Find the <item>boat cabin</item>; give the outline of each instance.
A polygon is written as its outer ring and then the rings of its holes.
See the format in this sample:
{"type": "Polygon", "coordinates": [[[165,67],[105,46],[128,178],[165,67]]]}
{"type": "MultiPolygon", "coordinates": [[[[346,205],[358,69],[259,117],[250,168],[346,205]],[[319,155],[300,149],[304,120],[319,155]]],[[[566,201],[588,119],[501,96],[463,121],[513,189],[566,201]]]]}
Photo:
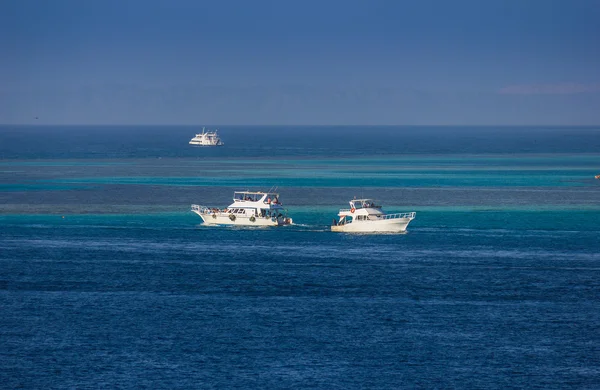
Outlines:
{"type": "Polygon", "coordinates": [[[279,194],[275,193],[253,192],[247,191],[234,192],[233,202],[259,202],[261,201],[266,204],[281,205],[279,198],[279,194]]]}

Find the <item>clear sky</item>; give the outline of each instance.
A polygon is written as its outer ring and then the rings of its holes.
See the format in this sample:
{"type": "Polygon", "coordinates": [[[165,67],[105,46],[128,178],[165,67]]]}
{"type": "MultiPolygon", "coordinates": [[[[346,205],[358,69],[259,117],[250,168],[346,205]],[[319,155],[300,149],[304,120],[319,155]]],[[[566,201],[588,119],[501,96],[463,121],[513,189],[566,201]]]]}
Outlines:
{"type": "Polygon", "coordinates": [[[317,0],[212,0],[0,0],[0,124],[289,124],[550,125],[600,125],[600,0],[341,0],[337,1],[317,0]]]}

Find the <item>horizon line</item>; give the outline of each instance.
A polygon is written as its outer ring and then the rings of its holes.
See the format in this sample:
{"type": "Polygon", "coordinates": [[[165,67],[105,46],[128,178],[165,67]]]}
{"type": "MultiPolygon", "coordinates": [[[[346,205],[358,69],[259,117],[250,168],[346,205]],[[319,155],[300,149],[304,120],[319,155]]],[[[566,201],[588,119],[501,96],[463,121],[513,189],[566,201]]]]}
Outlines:
{"type": "Polygon", "coordinates": [[[15,126],[59,126],[72,127],[76,126],[97,127],[109,127],[113,126],[130,127],[137,127],[141,126],[150,127],[162,127],[166,126],[189,127],[209,126],[214,127],[245,127],[254,126],[277,127],[355,127],[367,126],[372,127],[600,127],[600,124],[370,124],[366,123],[358,124],[263,124],[260,123],[256,124],[178,124],[174,123],[152,124],[121,124],[117,123],[107,124],[97,124],[75,123],[71,124],[49,123],[0,123],[0,127],[15,126]]]}

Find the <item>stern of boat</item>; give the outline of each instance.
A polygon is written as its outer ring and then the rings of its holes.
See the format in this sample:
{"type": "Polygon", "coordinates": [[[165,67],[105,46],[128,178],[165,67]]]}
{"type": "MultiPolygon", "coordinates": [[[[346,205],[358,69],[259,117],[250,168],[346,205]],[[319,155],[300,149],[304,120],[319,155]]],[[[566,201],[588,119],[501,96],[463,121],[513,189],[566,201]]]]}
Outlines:
{"type": "Polygon", "coordinates": [[[282,226],[288,225],[292,225],[293,223],[293,222],[292,218],[288,217],[277,218],[277,225],[282,226]]]}

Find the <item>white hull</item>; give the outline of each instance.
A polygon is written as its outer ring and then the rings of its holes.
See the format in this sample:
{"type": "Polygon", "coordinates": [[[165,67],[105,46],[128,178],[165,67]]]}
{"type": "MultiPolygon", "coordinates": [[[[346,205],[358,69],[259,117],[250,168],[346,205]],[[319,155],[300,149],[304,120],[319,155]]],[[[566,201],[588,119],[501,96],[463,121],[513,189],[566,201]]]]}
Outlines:
{"type": "Polygon", "coordinates": [[[221,146],[224,144],[220,141],[217,143],[211,143],[200,141],[190,141],[189,144],[195,146],[221,146]]]}
{"type": "Polygon", "coordinates": [[[331,231],[336,232],[345,232],[368,233],[386,232],[395,233],[405,232],[412,218],[395,218],[397,219],[392,219],[377,221],[356,221],[343,225],[331,226],[331,231]]]}
{"type": "Polygon", "coordinates": [[[195,213],[200,216],[206,225],[226,225],[249,226],[280,226],[290,224],[292,223],[291,218],[279,217],[280,218],[253,217],[242,215],[236,215],[233,221],[229,213],[205,214],[195,210],[191,210],[195,213]]]}

